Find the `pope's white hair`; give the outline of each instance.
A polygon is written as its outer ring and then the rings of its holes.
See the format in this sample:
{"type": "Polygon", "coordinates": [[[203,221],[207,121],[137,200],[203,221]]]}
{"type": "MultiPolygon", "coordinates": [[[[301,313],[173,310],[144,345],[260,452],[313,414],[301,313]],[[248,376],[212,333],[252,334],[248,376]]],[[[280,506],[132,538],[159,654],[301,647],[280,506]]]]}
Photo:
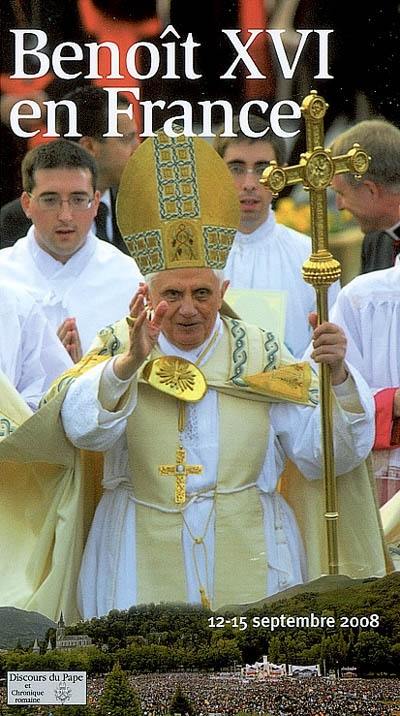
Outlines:
{"type": "MultiPolygon", "coordinates": [[[[211,269],[213,273],[216,277],[218,279],[219,285],[220,286],[222,286],[222,284],[225,279],[224,273],[222,269],[211,269]]],[[[146,282],[146,284],[150,287],[152,286],[151,285],[154,280],[159,274],[164,273],[164,271],[159,271],[161,272],[154,272],[150,273],[145,276],[146,282]]]]}

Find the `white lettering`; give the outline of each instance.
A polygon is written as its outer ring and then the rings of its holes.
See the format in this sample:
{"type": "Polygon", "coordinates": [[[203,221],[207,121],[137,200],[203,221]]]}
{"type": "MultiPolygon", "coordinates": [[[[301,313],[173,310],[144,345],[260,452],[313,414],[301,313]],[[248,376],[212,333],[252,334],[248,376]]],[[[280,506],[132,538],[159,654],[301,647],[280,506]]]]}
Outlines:
{"type": "Polygon", "coordinates": [[[293,76],[300,58],[304,46],[307,38],[313,31],[311,30],[296,30],[296,32],[300,33],[301,37],[291,67],[289,64],[281,36],[286,30],[271,29],[266,31],[271,37],[284,78],[289,79],[293,78],[293,76]]]}
{"type": "Polygon", "coordinates": [[[317,30],[315,31],[319,36],[319,45],[320,49],[319,54],[319,73],[313,77],[316,79],[332,79],[333,75],[329,74],[328,67],[328,35],[334,31],[332,30],[317,30]]]}
{"type": "Polygon", "coordinates": [[[202,75],[195,72],[194,67],[194,49],[200,47],[202,44],[194,42],[192,33],[189,33],[185,42],[180,45],[184,48],[185,56],[184,64],[185,74],[186,78],[194,80],[202,77],[202,75]]]}
{"type": "Polygon", "coordinates": [[[43,77],[49,71],[50,61],[46,54],[38,51],[44,48],[47,43],[47,34],[41,30],[10,30],[15,36],[15,73],[10,77],[20,79],[24,78],[43,77]],[[39,60],[40,64],[39,68],[36,73],[25,73],[24,68],[24,57],[30,55],[35,57],[39,60]],[[36,36],[37,40],[36,47],[26,50],[24,44],[25,35],[31,35],[36,36]]]}
{"type": "Polygon", "coordinates": [[[59,137],[60,135],[56,130],[56,111],[58,107],[63,106],[67,107],[68,113],[68,131],[62,135],[67,138],[70,137],[80,137],[84,136],[77,131],[77,111],[76,104],[70,100],[62,100],[58,102],[50,101],[43,102],[47,107],[47,132],[42,136],[49,137],[59,137]]]}
{"type": "Polygon", "coordinates": [[[118,95],[122,90],[124,93],[129,92],[137,99],[139,100],[140,96],[140,89],[136,87],[116,88],[104,87],[109,96],[108,105],[108,131],[102,136],[107,137],[121,137],[124,135],[118,131],[118,116],[125,113],[131,120],[133,117],[133,107],[130,103],[128,107],[118,108],[118,95]]]}
{"type": "Polygon", "coordinates": [[[183,110],[183,114],[167,119],[164,125],[164,129],[167,135],[172,137],[177,136],[182,132],[187,136],[194,136],[193,127],[193,118],[192,116],[193,112],[191,103],[184,100],[178,100],[169,104],[168,109],[177,106],[181,106],[183,110]],[[174,123],[183,119],[183,127],[177,132],[175,132],[174,123]]]}
{"type": "Polygon", "coordinates": [[[256,100],[245,103],[241,109],[239,115],[239,120],[240,126],[245,135],[251,137],[257,138],[256,137],[264,136],[269,130],[268,126],[265,131],[259,132],[255,132],[250,128],[249,123],[249,113],[251,113],[253,106],[258,106],[264,114],[268,109],[268,103],[264,101],[259,101],[256,100]]]}
{"type": "Polygon", "coordinates": [[[296,136],[300,131],[300,128],[292,132],[286,131],[281,128],[280,123],[281,120],[287,120],[300,119],[301,115],[301,111],[300,106],[296,102],[289,100],[283,100],[276,103],[271,110],[270,116],[271,130],[278,136],[287,138],[296,136]],[[292,110],[290,114],[281,114],[280,111],[283,106],[287,106],[292,110]]]}
{"type": "Polygon", "coordinates": [[[99,74],[99,51],[109,49],[110,63],[110,73],[106,77],[110,79],[116,79],[123,78],[123,76],[120,72],[120,61],[119,48],[117,44],[113,42],[104,42],[100,43],[85,43],[85,46],[89,48],[89,73],[84,77],[87,79],[99,79],[103,77],[103,75],[99,74]]]}
{"type": "Polygon", "coordinates": [[[257,30],[249,30],[250,36],[245,45],[243,45],[238,36],[242,30],[222,30],[223,33],[226,34],[237,52],[237,57],[226,72],[226,73],[220,76],[220,79],[236,79],[236,75],[232,73],[237,66],[241,59],[250,73],[246,77],[250,79],[263,79],[264,75],[259,70],[257,66],[247,51],[254,40],[263,30],[259,29],[257,30]]]}
{"type": "Polygon", "coordinates": [[[160,63],[160,59],[159,52],[155,45],[145,41],[133,44],[128,50],[126,57],[126,64],[129,74],[133,77],[139,79],[147,79],[153,77],[158,71],[160,63]],[[150,66],[147,73],[140,73],[136,66],[136,52],[142,48],[148,50],[150,61],[150,66]]]}
{"type": "Polygon", "coordinates": [[[14,104],[10,113],[10,125],[12,130],[17,136],[27,138],[33,137],[39,133],[39,128],[30,132],[23,130],[20,124],[20,120],[34,119],[36,120],[41,118],[41,109],[39,104],[32,100],[22,100],[14,104]],[[29,107],[32,112],[20,112],[24,106],[29,107]]]}
{"type": "Polygon", "coordinates": [[[203,125],[202,132],[197,136],[204,137],[216,136],[212,129],[213,124],[212,119],[212,109],[216,106],[222,107],[224,111],[224,119],[222,124],[224,125],[226,134],[223,136],[232,136],[233,128],[233,110],[231,104],[226,100],[217,100],[213,102],[208,101],[200,101],[198,104],[203,107],[203,125]]]}
{"type": "Polygon", "coordinates": [[[52,60],[53,68],[54,72],[59,78],[68,80],[69,79],[77,78],[78,76],[83,75],[81,71],[69,74],[63,70],[61,63],[71,61],[84,59],[82,49],[77,43],[71,42],[64,42],[57,45],[53,53],[52,60]],[[74,54],[63,56],[63,49],[71,49],[74,54]]]}
{"type": "Polygon", "coordinates": [[[162,110],[166,107],[166,103],[164,100],[159,100],[155,102],[149,101],[151,100],[147,100],[140,103],[143,108],[143,130],[141,136],[144,137],[153,137],[156,135],[153,131],[153,109],[158,108],[162,110]]]}

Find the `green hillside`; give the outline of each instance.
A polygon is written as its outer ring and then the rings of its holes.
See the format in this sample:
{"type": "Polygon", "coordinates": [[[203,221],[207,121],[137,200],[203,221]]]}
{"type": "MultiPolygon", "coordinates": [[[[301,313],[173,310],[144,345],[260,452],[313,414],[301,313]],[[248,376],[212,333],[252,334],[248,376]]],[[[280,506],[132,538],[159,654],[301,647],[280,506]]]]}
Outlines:
{"type": "Polygon", "coordinates": [[[41,614],[34,612],[26,611],[10,607],[0,607],[0,649],[13,649],[19,642],[23,647],[31,644],[36,639],[43,640],[48,629],[55,626],[54,622],[41,614]]]}

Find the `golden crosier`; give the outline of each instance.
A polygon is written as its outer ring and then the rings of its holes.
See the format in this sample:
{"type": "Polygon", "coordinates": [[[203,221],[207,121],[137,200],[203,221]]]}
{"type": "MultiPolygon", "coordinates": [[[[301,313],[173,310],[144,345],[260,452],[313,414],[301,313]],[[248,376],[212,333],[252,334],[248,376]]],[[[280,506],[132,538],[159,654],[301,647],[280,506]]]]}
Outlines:
{"type": "MultiPolygon", "coordinates": [[[[303,101],[301,109],[305,120],[307,151],[301,155],[299,164],[293,166],[281,168],[274,161],[265,171],[260,181],[276,196],[286,186],[301,183],[309,193],[311,213],[311,226],[312,254],[302,267],[304,280],[315,287],[319,325],[328,320],[328,309],[327,292],[330,285],[340,277],[340,264],[333,257],[329,250],[328,241],[328,216],[326,190],[336,174],[351,172],[358,178],[368,170],[369,157],[356,143],[347,154],[334,157],[329,149],[324,149],[324,128],[323,121],[328,105],[324,99],[313,89],[303,101]]],[[[338,515],[336,481],[333,454],[332,419],[332,402],[330,384],[330,370],[328,364],[322,363],[319,370],[323,459],[323,469],[325,493],[325,515],[327,535],[328,563],[329,574],[338,574],[339,566],[337,529],[338,515]]]]}

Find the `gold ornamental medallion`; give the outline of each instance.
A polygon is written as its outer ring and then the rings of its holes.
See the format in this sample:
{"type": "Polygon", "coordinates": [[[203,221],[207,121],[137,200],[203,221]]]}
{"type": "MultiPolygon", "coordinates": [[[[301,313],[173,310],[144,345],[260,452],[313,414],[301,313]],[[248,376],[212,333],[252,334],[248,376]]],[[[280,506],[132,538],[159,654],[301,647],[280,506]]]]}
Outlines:
{"type": "Polygon", "coordinates": [[[189,402],[196,402],[202,399],[207,390],[207,383],[204,375],[198,367],[189,361],[183,358],[172,356],[162,356],[151,361],[145,365],[142,375],[144,379],[148,383],[153,387],[178,399],[189,402]]]}

